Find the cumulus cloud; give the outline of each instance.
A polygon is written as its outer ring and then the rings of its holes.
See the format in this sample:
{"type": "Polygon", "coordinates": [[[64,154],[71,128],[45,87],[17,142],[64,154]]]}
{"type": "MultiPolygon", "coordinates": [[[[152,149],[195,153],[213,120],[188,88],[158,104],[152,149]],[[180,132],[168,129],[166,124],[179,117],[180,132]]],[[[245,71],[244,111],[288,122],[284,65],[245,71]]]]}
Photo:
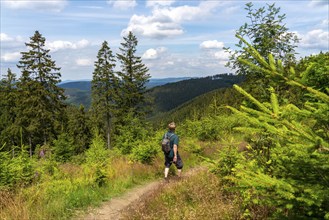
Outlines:
{"type": "Polygon", "coordinates": [[[142,56],[142,59],[156,59],[158,54],[157,55],[157,51],[155,49],[151,48],[152,49],[148,49],[142,56]]]}
{"type": "Polygon", "coordinates": [[[309,32],[304,35],[297,35],[301,38],[300,45],[300,46],[306,48],[310,48],[324,50],[328,50],[329,48],[329,32],[321,29],[316,29],[309,32]]]}
{"type": "Polygon", "coordinates": [[[83,39],[79,41],[75,43],[74,43],[67,41],[60,41],[60,40],[46,43],[46,47],[52,51],[52,52],[64,49],[79,49],[84,48],[90,45],[89,41],[87,40],[83,39]]]}
{"type": "Polygon", "coordinates": [[[10,53],[5,53],[5,54],[1,56],[1,60],[7,62],[11,62],[18,61],[20,59],[21,55],[21,53],[19,52],[14,52],[10,53]]]}
{"type": "Polygon", "coordinates": [[[89,66],[93,65],[93,61],[89,59],[85,58],[79,58],[81,59],[77,59],[75,60],[76,64],[76,65],[81,66],[89,66]]]}
{"type": "Polygon", "coordinates": [[[164,6],[168,6],[172,5],[175,1],[176,0],[161,0],[163,1],[159,0],[147,0],[146,5],[148,7],[153,7],[164,6]]]}
{"type": "Polygon", "coordinates": [[[220,42],[216,40],[207,40],[209,41],[205,41],[200,44],[200,48],[203,49],[222,49],[224,47],[224,43],[222,42],[220,42]]]}
{"type": "Polygon", "coordinates": [[[13,38],[4,33],[0,33],[0,41],[3,42],[8,41],[12,41],[13,39],[13,38]]]}
{"type": "Polygon", "coordinates": [[[325,6],[329,5],[329,4],[328,0],[311,0],[309,4],[309,5],[313,7],[320,6],[325,6]]]}
{"type": "Polygon", "coordinates": [[[158,59],[160,55],[164,53],[166,50],[166,48],[162,47],[160,47],[155,49],[151,48],[146,51],[145,52],[142,56],[142,59],[147,60],[151,60],[158,59]]]}
{"type": "Polygon", "coordinates": [[[152,38],[162,38],[180,35],[184,33],[184,31],[181,24],[187,21],[197,20],[204,17],[209,16],[213,11],[216,8],[220,5],[220,2],[214,1],[206,1],[201,3],[197,6],[189,6],[187,5],[175,7],[170,7],[164,4],[156,4],[160,7],[153,7],[151,16],[139,15],[134,14],[131,18],[127,28],[122,31],[122,36],[125,36],[130,30],[136,34],[152,38]]]}
{"type": "Polygon", "coordinates": [[[229,56],[230,55],[226,52],[222,50],[214,53],[214,57],[221,60],[228,60],[229,56]]]}
{"type": "Polygon", "coordinates": [[[15,36],[17,37],[10,36],[5,33],[0,33],[0,41],[3,42],[23,42],[23,38],[20,36],[15,36]]]}
{"type": "Polygon", "coordinates": [[[62,10],[67,4],[67,0],[49,0],[45,1],[27,0],[7,0],[9,1],[4,1],[3,4],[8,7],[14,9],[30,9],[44,11],[53,11],[58,12],[62,10]]]}
{"type": "Polygon", "coordinates": [[[1,51],[2,54],[9,52],[18,51],[18,50],[22,50],[25,48],[24,39],[20,36],[11,36],[5,33],[0,33],[1,51]]]}
{"type": "Polygon", "coordinates": [[[138,5],[137,4],[136,0],[124,0],[126,1],[118,0],[110,0],[106,2],[113,7],[118,9],[123,10],[131,8],[133,8],[138,5]]]}

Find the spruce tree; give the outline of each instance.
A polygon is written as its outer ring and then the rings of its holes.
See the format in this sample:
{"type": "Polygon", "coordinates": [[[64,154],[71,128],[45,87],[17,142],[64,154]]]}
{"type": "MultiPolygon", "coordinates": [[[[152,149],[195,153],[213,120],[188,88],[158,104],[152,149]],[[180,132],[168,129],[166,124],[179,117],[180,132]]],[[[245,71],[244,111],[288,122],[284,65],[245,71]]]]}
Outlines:
{"type": "Polygon", "coordinates": [[[142,118],[148,113],[147,104],[148,102],[145,95],[146,91],[146,84],[149,80],[150,76],[148,72],[148,68],[142,62],[141,57],[136,55],[138,41],[135,35],[131,32],[125,37],[123,37],[124,42],[121,43],[120,53],[117,54],[118,61],[121,63],[121,69],[118,73],[120,77],[120,86],[121,90],[119,94],[121,97],[119,104],[121,118],[128,114],[130,111],[133,115],[133,117],[138,117],[142,118]]]}
{"type": "Polygon", "coordinates": [[[95,69],[93,73],[92,85],[92,107],[91,109],[93,117],[93,122],[99,130],[105,134],[107,142],[107,147],[110,148],[111,144],[111,136],[112,120],[115,114],[115,108],[117,104],[118,78],[114,71],[115,63],[115,59],[109,46],[108,45],[107,41],[104,41],[101,48],[98,53],[97,57],[97,61],[95,63],[95,69]]]}
{"type": "MultiPolygon", "coordinates": [[[[30,50],[26,52],[21,52],[22,56],[17,66],[21,71],[22,74],[17,84],[17,88],[20,94],[19,95],[17,124],[23,129],[23,137],[31,147],[37,144],[45,144],[56,135],[56,128],[60,127],[64,104],[63,101],[65,98],[63,89],[56,85],[61,81],[60,69],[56,65],[49,54],[49,50],[45,48],[45,43],[46,39],[36,30],[35,34],[30,38],[30,42],[25,44],[30,50]]],[[[30,148],[30,153],[32,154],[32,148],[30,148]]]]}
{"type": "MultiPolygon", "coordinates": [[[[244,201],[245,215],[253,219],[255,216],[250,215],[250,211],[255,205],[259,207],[267,207],[272,213],[267,217],[294,219],[304,219],[308,218],[319,219],[326,219],[329,215],[329,196],[328,184],[329,162],[329,96],[313,86],[313,84],[317,85],[318,81],[306,81],[312,85],[304,85],[305,79],[298,77],[305,74],[295,74],[294,68],[287,69],[280,60],[276,61],[272,55],[268,55],[267,61],[248,43],[242,37],[240,39],[246,46],[246,51],[262,65],[256,65],[249,60],[239,59],[240,62],[249,67],[251,71],[257,71],[262,72],[270,78],[276,78],[281,80],[289,86],[301,88],[307,93],[307,99],[300,108],[292,103],[281,102],[273,86],[268,88],[270,94],[268,102],[262,102],[240,87],[235,85],[235,89],[252,103],[253,107],[242,105],[239,110],[233,107],[229,107],[237,117],[245,119],[247,123],[235,129],[244,132],[249,143],[247,152],[238,157],[232,169],[229,179],[234,183],[234,187],[240,191],[244,201]]],[[[319,71],[318,75],[326,75],[326,73],[319,71]]],[[[324,65],[320,67],[327,69],[324,65]]],[[[311,68],[312,64],[307,69],[311,68]]]]}
{"type": "Polygon", "coordinates": [[[91,134],[90,127],[88,124],[89,118],[85,111],[83,104],[78,107],[71,105],[73,106],[68,106],[66,109],[66,114],[68,118],[67,128],[67,132],[74,140],[75,150],[75,154],[83,153],[89,146],[91,138],[91,134]]]}
{"type": "Polygon", "coordinates": [[[15,110],[16,108],[17,93],[16,82],[16,75],[8,68],[7,74],[1,79],[0,84],[0,145],[6,142],[6,149],[1,150],[9,150],[11,146],[18,144],[16,139],[18,135],[18,130],[14,123],[15,122],[16,114],[15,110]]]}

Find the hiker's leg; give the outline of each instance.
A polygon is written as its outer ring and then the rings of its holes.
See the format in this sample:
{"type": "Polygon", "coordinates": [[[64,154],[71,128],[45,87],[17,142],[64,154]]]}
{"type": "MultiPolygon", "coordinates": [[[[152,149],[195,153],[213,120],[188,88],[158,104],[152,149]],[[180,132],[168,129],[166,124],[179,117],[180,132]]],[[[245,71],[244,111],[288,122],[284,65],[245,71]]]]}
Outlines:
{"type": "Polygon", "coordinates": [[[183,164],[183,162],[178,152],[177,155],[177,160],[175,164],[177,169],[177,176],[180,177],[182,172],[183,164]]]}
{"type": "Polygon", "coordinates": [[[181,175],[182,169],[177,169],[177,176],[180,177],[181,177],[181,175]]]}
{"type": "Polygon", "coordinates": [[[171,162],[170,158],[165,155],[165,164],[164,162],[165,167],[165,171],[164,172],[165,178],[167,178],[169,173],[169,169],[171,165],[172,162],[171,162]]]}
{"type": "Polygon", "coordinates": [[[170,169],[166,167],[164,173],[166,179],[168,176],[169,170],[170,169]]]}

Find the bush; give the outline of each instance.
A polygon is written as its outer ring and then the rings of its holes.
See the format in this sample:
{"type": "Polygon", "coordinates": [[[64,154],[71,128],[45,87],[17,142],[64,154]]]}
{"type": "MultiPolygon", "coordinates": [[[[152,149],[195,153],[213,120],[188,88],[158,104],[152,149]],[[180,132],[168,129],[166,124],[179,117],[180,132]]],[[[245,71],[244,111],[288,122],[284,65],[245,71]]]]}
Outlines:
{"type": "Polygon", "coordinates": [[[75,153],[74,139],[71,137],[66,133],[63,133],[59,135],[58,139],[53,141],[53,151],[52,151],[55,156],[55,159],[60,162],[65,162],[70,160],[70,159],[75,153]]]}
{"type": "Polygon", "coordinates": [[[230,115],[222,115],[218,116],[208,116],[196,121],[192,120],[187,120],[183,127],[186,136],[193,137],[200,139],[198,140],[207,141],[217,141],[231,133],[233,128],[243,122],[241,117],[238,117],[230,115]]]}
{"type": "Polygon", "coordinates": [[[141,141],[133,148],[130,156],[132,160],[138,161],[142,163],[149,164],[151,164],[160,151],[160,146],[158,140],[157,142],[155,138],[150,139],[143,141],[141,141]]]}
{"type": "Polygon", "coordinates": [[[0,189],[6,187],[13,187],[17,185],[25,185],[30,184],[35,177],[36,174],[34,170],[35,169],[36,161],[30,157],[28,152],[23,145],[22,148],[18,151],[17,155],[13,156],[11,152],[0,152],[0,189]]]}

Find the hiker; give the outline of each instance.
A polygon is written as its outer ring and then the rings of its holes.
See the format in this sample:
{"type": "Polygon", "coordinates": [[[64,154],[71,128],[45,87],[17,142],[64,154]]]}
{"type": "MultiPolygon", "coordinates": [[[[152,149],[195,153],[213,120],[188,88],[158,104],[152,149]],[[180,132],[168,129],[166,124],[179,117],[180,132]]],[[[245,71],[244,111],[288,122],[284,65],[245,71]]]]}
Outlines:
{"type": "Polygon", "coordinates": [[[177,169],[177,176],[180,177],[182,172],[183,164],[182,160],[178,152],[179,140],[179,138],[175,133],[176,126],[174,122],[170,122],[172,123],[168,124],[168,132],[164,134],[164,138],[167,137],[170,141],[170,149],[171,149],[168,153],[164,152],[165,160],[165,169],[164,173],[166,182],[169,179],[167,179],[169,171],[169,169],[172,163],[174,163],[177,169]]]}

